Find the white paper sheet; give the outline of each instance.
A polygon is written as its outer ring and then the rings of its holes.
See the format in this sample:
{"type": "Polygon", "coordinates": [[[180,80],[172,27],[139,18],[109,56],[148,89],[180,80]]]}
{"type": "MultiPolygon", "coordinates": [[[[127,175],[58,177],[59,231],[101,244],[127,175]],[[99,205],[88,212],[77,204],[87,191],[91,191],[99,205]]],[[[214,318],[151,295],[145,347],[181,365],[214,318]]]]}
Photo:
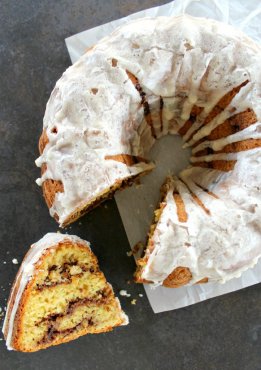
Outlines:
{"type": "MultiPolygon", "coordinates": [[[[90,47],[102,38],[110,33],[116,28],[129,20],[144,17],[179,15],[185,13],[195,16],[211,18],[231,24],[239,28],[260,43],[261,39],[261,4],[259,0],[248,1],[242,0],[177,0],[164,5],[145,10],[77,34],[70,37],[65,40],[71,59],[73,63],[90,47]]],[[[153,172],[142,179],[140,186],[134,186],[116,194],[115,198],[131,248],[139,241],[144,241],[153,217],[153,212],[159,200],[159,189],[168,173],[177,173],[187,166],[190,152],[181,148],[182,143],[180,138],[176,136],[167,136],[159,140],[151,150],[150,157],[156,164],[156,168],[153,172]]],[[[148,285],[144,286],[154,313],[180,308],[217,296],[241,289],[261,282],[261,260],[254,268],[247,271],[240,278],[231,280],[225,284],[217,284],[211,283],[175,289],[160,287],[153,289],[148,285]]]]}

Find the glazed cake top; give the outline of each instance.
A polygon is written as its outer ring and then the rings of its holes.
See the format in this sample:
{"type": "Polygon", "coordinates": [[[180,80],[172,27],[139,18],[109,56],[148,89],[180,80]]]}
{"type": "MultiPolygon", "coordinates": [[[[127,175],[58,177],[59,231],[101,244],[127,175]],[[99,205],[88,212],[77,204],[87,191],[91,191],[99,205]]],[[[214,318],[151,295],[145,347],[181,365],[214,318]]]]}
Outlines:
{"type": "MultiPolygon", "coordinates": [[[[44,119],[44,126],[49,142],[36,162],[38,166],[47,165],[47,170],[37,182],[40,186],[46,179],[62,181],[64,191],[56,194],[50,213],[59,215],[59,224],[63,225],[76,208],[104,193],[117,181],[137,174],[152,166],[142,163],[131,166],[106,158],[106,156],[124,154],[146,157],[156,138],[169,133],[176,134],[190,116],[191,110],[195,104],[203,109],[195,124],[186,134],[185,139],[191,136],[190,145],[197,139],[193,137],[193,131],[200,127],[204,119],[224,94],[243,83],[248,82],[240,91],[235,100],[223,115],[230,115],[233,110],[242,111],[247,107],[253,108],[260,121],[260,71],[259,64],[261,52],[257,45],[239,31],[229,26],[215,21],[187,16],[148,18],[133,21],[121,27],[97,44],[68,69],[57,83],[48,102],[44,119]],[[144,107],[141,103],[141,92],[146,95],[151,117],[150,126],[144,115],[144,107]],[[139,90],[131,80],[129,72],[138,79],[139,90]]],[[[196,133],[197,137],[206,135],[205,127],[196,133]]],[[[249,135],[257,135],[256,131],[249,135]]]]}

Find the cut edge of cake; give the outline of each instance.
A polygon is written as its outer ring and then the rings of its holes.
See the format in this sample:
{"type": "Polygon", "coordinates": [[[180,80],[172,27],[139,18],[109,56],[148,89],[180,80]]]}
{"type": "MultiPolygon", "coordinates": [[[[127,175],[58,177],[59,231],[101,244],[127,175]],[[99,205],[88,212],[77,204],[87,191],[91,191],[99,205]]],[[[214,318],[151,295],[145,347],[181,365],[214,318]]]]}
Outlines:
{"type": "MultiPolygon", "coordinates": [[[[136,283],[153,284],[153,282],[145,279],[142,276],[144,269],[146,266],[150,255],[154,249],[154,244],[153,240],[154,234],[163,211],[166,205],[166,197],[169,190],[173,182],[173,177],[169,175],[161,187],[160,191],[161,197],[159,203],[154,212],[154,219],[151,225],[147,238],[146,245],[144,249],[144,255],[136,260],[137,266],[136,270],[134,274],[134,280],[136,283]]],[[[192,278],[192,274],[189,268],[185,266],[178,266],[163,280],[162,285],[168,288],[178,288],[184,286],[188,284],[192,278]]],[[[177,217],[182,221],[180,222],[185,222],[187,218],[185,207],[181,196],[178,191],[173,194],[177,208],[177,217]]],[[[196,283],[197,284],[207,283],[209,278],[205,277],[196,283]]]]}
{"type": "MultiPolygon", "coordinates": [[[[110,187],[101,192],[91,199],[87,201],[83,201],[73,212],[66,216],[65,220],[60,220],[56,212],[53,216],[62,228],[66,227],[77,220],[90,211],[98,206],[105,201],[113,197],[116,191],[119,191],[131,186],[135,183],[138,183],[141,177],[146,175],[155,168],[154,162],[149,162],[145,159],[140,157],[135,157],[130,155],[120,154],[121,155],[108,156],[104,159],[123,163],[127,166],[137,166],[142,163],[143,165],[136,174],[133,174],[128,177],[121,179],[119,179],[110,187]]],[[[59,180],[47,179],[42,184],[44,198],[49,210],[50,210],[54,202],[56,194],[64,191],[63,183],[59,180]]],[[[45,129],[39,139],[39,151],[41,155],[49,141],[49,140],[45,129]]],[[[47,169],[47,167],[45,163],[41,168],[42,176],[47,169]]]]}

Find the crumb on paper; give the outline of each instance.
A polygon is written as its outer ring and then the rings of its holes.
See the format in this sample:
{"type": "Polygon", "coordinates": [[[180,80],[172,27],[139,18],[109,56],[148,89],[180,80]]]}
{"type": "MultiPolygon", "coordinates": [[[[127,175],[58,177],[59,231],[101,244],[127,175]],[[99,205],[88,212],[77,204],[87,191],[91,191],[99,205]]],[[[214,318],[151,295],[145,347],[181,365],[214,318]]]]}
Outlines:
{"type": "Polygon", "coordinates": [[[144,249],[144,244],[143,246],[142,242],[139,242],[133,247],[132,252],[134,256],[138,254],[141,254],[144,249]]]}
{"type": "Polygon", "coordinates": [[[132,305],[136,305],[137,299],[132,299],[131,302],[132,305]]]}
{"type": "Polygon", "coordinates": [[[132,295],[126,292],[128,291],[125,290],[120,290],[119,294],[122,296],[130,297],[132,295]]]}
{"type": "Polygon", "coordinates": [[[59,230],[55,233],[60,234],[61,234],[61,231],[59,230]]]}
{"type": "Polygon", "coordinates": [[[129,251],[126,253],[128,257],[132,256],[133,255],[133,251],[129,251]]]}
{"type": "Polygon", "coordinates": [[[139,294],[139,297],[143,297],[143,294],[139,294]]]}
{"type": "Polygon", "coordinates": [[[143,184],[139,183],[137,184],[136,185],[136,189],[138,189],[142,187],[142,185],[143,184]]]}
{"type": "Polygon", "coordinates": [[[15,258],[13,258],[12,261],[13,264],[18,264],[18,260],[15,258]]]}

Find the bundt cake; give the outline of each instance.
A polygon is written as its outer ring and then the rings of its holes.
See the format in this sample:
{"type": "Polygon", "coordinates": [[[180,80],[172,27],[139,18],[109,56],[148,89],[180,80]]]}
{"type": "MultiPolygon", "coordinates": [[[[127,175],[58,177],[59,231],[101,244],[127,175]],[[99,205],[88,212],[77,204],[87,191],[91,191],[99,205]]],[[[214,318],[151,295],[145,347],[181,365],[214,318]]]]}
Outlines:
{"type": "Polygon", "coordinates": [[[26,352],[32,352],[72,340],[88,333],[99,333],[109,331],[114,327],[127,324],[128,319],[121,309],[119,301],[114,295],[111,285],[106,280],[103,274],[99,269],[97,260],[87,242],[75,236],[52,233],[48,233],[39,241],[31,246],[19,270],[9,298],[3,330],[8,349],[26,352]]]}
{"type": "Polygon", "coordinates": [[[133,21],[119,28],[88,51],[71,67],[63,75],[57,83],[48,102],[44,118],[44,126],[39,145],[41,155],[35,163],[42,169],[42,176],[36,182],[43,187],[43,193],[51,213],[62,227],[69,224],[120,188],[153,169],[153,164],[149,160],[149,152],[156,140],[167,134],[178,134],[184,139],[184,145],[191,148],[191,165],[176,177],[169,178],[163,188],[163,198],[151,230],[145,255],[140,261],[136,277],[137,281],[147,281],[168,286],[177,286],[208,281],[225,281],[240,274],[249,267],[253,266],[261,255],[260,218],[260,162],[261,128],[260,121],[261,73],[260,68],[261,48],[245,35],[228,25],[211,20],[185,16],[146,18],[133,21]]]}

